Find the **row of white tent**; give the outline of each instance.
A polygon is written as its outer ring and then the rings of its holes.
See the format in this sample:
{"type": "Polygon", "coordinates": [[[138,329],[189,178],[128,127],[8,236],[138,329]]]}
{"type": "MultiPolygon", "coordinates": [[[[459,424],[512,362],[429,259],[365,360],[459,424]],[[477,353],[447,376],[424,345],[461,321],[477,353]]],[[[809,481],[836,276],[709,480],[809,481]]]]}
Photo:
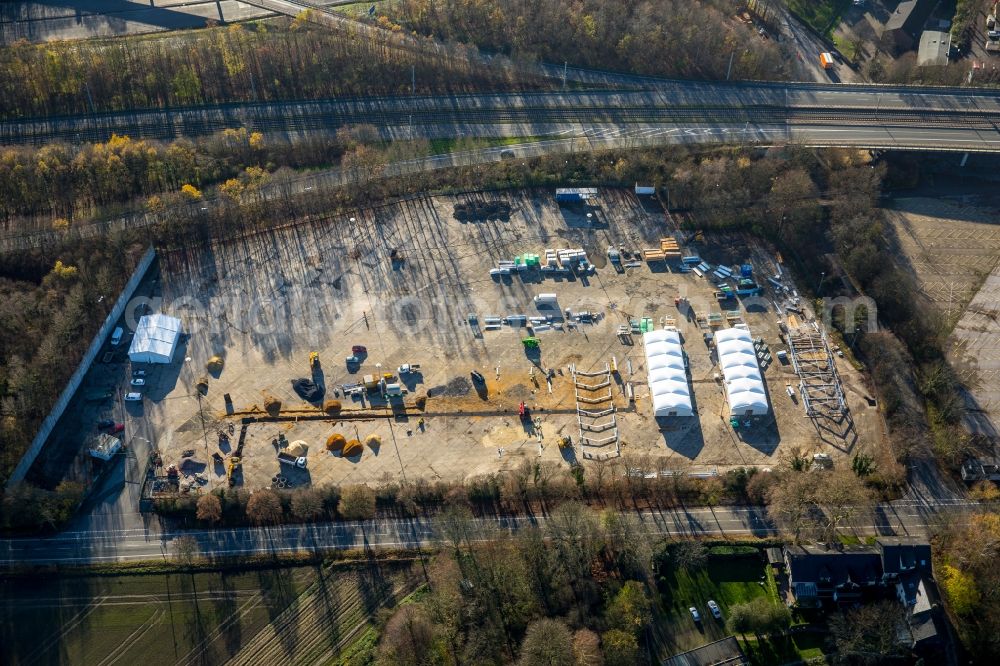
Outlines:
{"type": "Polygon", "coordinates": [[[675,416],[693,416],[690,388],[685,367],[679,331],[667,329],[652,331],[644,334],[643,339],[647,363],[649,388],[655,417],[675,416]]]}
{"type": "Polygon", "coordinates": [[[741,327],[719,330],[715,335],[715,342],[720,366],[722,370],[731,415],[736,417],[765,415],[769,413],[769,407],[761,373],[752,339],[748,329],[741,327]]]}
{"type": "MultiPolygon", "coordinates": [[[[658,417],[677,416],[693,416],[690,385],[688,380],[681,340],[679,332],[672,329],[650,331],[643,336],[648,373],[648,379],[654,415],[658,417]]],[[[715,340],[731,415],[739,417],[765,415],[770,412],[762,378],[751,336],[746,328],[737,327],[716,332],[715,340]]]]}

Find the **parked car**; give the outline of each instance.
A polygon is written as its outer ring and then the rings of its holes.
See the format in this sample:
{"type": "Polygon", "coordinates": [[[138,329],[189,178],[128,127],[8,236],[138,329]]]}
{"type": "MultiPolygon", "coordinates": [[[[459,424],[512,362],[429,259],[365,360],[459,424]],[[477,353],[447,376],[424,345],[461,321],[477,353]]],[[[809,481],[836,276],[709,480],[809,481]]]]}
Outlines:
{"type": "Polygon", "coordinates": [[[113,332],[111,338],[111,345],[116,346],[120,344],[123,336],[124,335],[124,331],[122,327],[116,327],[113,332]]]}
{"type": "Polygon", "coordinates": [[[367,355],[367,350],[366,346],[362,345],[354,345],[351,350],[353,355],[367,355]]]}
{"type": "Polygon", "coordinates": [[[124,431],[125,427],[123,423],[114,423],[110,430],[110,434],[116,434],[120,433],[124,431]]]}
{"type": "Polygon", "coordinates": [[[134,378],[129,382],[133,386],[140,387],[145,385],[145,379],[144,379],[140,377],[136,377],[138,378],[134,378]]]}
{"type": "Polygon", "coordinates": [[[97,422],[97,430],[104,430],[112,428],[115,426],[115,421],[111,419],[103,419],[97,422]]]}
{"type": "Polygon", "coordinates": [[[504,149],[506,150],[502,150],[500,154],[502,159],[514,159],[516,156],[514,151],[509,149],[504,149]]]}
{"type": "Polygon", "coordinates": [[[692,606],[693,607],[689,607],[689,611],[695,623],[699,623],[701,620],[700,614],[696,608],[692,606]]]}
{"type": "Polygon", "coordinates": [[[718,605],[714,600],[710,600],[706,603],[713,617],[717,619],[722,619],[721,610],[718,605]]]}
{"type": "Polygon", "coordinates": [[[133,377],[145,377],[146,375],[146,371],[144,370],[134,370],[132,374],[133,374],[133,377]]]}
{"type": "Polygon", "coordinates": [[[142,394],[137,392],[128,392],[124,397],[124,401],[142,401],[142,394]]]}

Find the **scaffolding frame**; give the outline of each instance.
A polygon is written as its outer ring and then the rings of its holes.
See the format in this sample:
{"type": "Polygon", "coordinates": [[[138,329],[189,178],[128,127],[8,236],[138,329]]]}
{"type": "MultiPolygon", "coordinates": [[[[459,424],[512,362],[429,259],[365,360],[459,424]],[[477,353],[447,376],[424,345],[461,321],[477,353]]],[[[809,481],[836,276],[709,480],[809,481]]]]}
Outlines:
{"type": "Polygon", "coordinates": [[[598,458],[584,447],[606,448],[614,444],[614,453],[608,452],[598,456],[602,458],[620,455],[620,438],[617,420],[617,409],[614,403],[611,370],[610,364],[605,363],[604,369],[594,372],[577,371],[575,364],[570,367],[573,377],[581,453],[584,459],[593,459],[598,458]]]}
{"type": "Polygon", "coordinates": [[[837,417],[847,413],[847,407],[843,392],[842,386],[825,332],[806,328],[799,328],[788,336],[791,361],[794,369],[799,378],[799,389],[807,417],[837,417]]]}

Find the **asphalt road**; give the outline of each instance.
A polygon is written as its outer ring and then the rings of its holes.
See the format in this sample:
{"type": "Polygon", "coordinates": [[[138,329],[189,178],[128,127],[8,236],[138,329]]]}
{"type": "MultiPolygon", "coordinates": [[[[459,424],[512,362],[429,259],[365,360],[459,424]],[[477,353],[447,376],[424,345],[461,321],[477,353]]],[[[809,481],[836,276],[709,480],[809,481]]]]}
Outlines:
{"type": "MultiPolygon", "coordinates": [[[[160,532],[154,528],[68,531],[48,538],[11,539],[0,540],[0,565],[35,564],[77,564],[167,559],[174,554],[172,542],[180,536],[191,536],[197,541],[201,555],[208,557],[228,557],[252,554],[307,552],[356,549],[409,548],[439,544],[442,540],[431,517],[406,519],[385,519],[357,522],[160,532]]],[[[636,514],[647,534],[662,536],[729,536],[733,537],[768,536],[778,534],[761,508],[733,507],[714,507],[640,512],[636,514]]],[[[929,502],[901,500],[878,506],[873,524],[858,528],[858,534],[925,536],[943,522],[962,521],[978,504],[964,500],[941,500],[929,502]]],[[[532,525],[544,526],[545,518],[541,516],[497,519],[477,519],[472,527],[476,539],[488,539],[532,525]]]]}

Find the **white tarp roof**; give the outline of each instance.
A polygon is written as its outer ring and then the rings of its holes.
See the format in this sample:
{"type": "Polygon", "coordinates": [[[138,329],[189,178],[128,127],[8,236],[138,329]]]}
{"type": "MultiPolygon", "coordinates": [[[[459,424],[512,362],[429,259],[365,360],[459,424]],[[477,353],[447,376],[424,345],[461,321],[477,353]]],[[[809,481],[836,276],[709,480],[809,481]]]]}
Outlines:
{"type": "Polygon", "coordinates": [[[749,412],[753,415],[762,415],[770,412],[762,378],[751,336],[748,330],[741,328],[731,328],[716,332],[715,339],[719,360],[719,364],[722,369],[731,415],[742,416],[749,412]]]}
{"type": "Polygon", "coordinates": [[[181,332],[181,321],[177,318],[162,314],[154,314],[141,317],[129,349],[129,357],[132,362],[149,363],[170,363],[181,332]]]}
{"type": "Polygon", "coordinates": [[[648,379],[655,416],[692,416],[693,412],[688,381],[683,359],[683,352],[678,331],[670,330],[658,330],[644,334],[643,339],[647,361],[648,379]]]}

